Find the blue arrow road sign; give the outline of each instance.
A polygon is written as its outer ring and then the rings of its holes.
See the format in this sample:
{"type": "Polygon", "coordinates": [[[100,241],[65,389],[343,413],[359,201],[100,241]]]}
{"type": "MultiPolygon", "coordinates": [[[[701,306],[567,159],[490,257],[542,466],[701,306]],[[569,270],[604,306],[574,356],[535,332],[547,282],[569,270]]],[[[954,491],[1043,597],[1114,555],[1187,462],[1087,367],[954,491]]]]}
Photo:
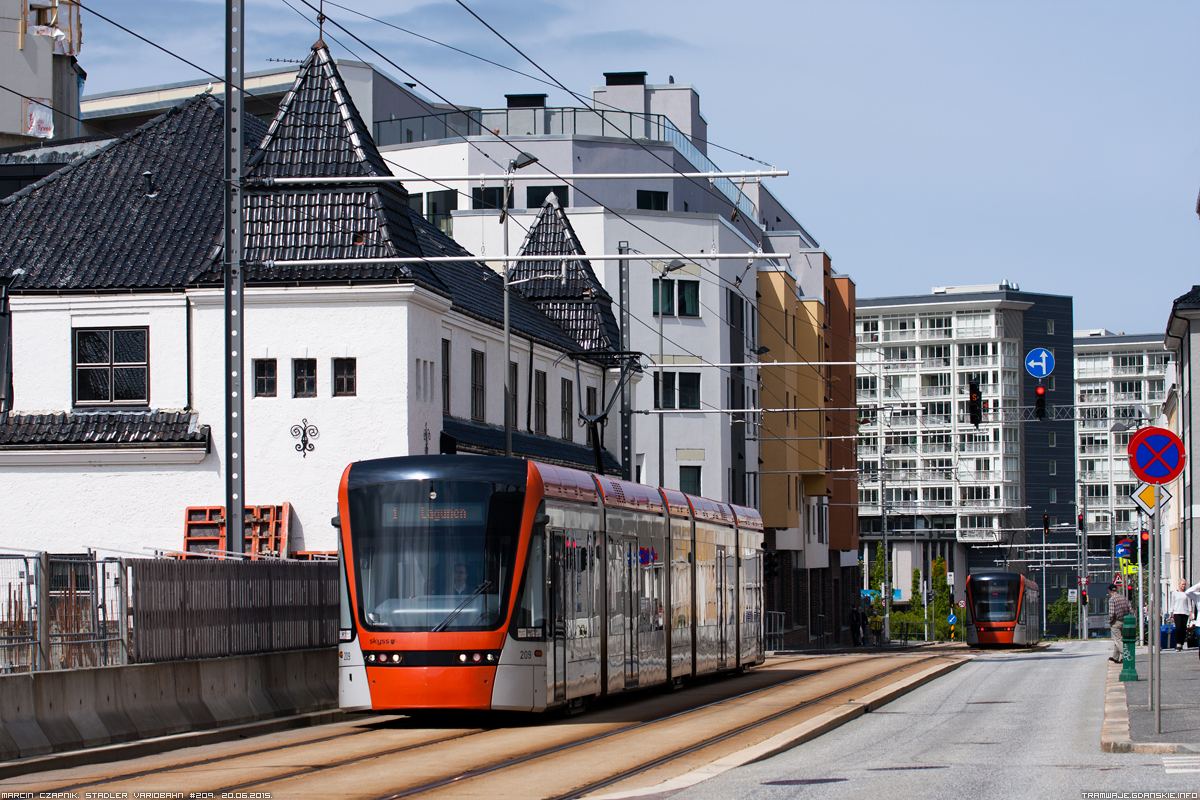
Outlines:
{"type": "Polygon", "coordinates": [[[1053,371],[1055,363],[1054,358],[1050,351],[1044,348],[1035,348],[1028,353],[1025,360],[1025,365],[1028,372],[1033,376],[1040,379],[1046,377],[1053,371]]]}
{"type": "Polygon", "coordinates": [[[957,616],[951,612],[947,619],[948,624],[954,625],[957,621],[957,616]]]}
{"type": "Polygon", "coordinates": [[[1128,545],[1121,544],[1117,546],[1116,551],[1116,556],[1119,558],[1130,558],[1130,549],[1128,545]]]}

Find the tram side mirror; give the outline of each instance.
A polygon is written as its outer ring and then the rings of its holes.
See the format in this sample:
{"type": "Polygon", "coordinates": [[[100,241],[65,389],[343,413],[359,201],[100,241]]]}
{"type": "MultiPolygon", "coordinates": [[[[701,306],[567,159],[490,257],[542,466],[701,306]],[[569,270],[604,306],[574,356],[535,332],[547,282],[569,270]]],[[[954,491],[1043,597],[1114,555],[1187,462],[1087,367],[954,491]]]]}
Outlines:
{"type": "Polygon", "coordinates": [[[550,523],[550,517],[546,514],[540,513],[535,516],[533,522],[534,526],[542,526],[546,525],[550,523]]]}
{"type": "Polygon", "coordinates": [[[341,529],[341,524],[340,515],[334,515],[331,519],[331,524],[334,528],[341,529]]]}

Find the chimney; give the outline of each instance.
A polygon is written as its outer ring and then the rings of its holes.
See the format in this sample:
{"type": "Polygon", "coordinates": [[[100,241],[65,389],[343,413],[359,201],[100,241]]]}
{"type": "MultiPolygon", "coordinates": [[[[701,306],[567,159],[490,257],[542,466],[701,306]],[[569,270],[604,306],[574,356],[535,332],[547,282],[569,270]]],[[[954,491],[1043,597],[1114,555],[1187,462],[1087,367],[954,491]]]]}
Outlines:
{"type": "Polygon", "coordinates": [[[507,108],[511,109],[526,108],[544,108],[547,94],[505,94],[507,101],[507,108]]]}
{"type": "Polygon", "coordinates": [[[648,73],[644,72],[618,72],[604,73],[607,86],[624,86],[645,85],[645,78],[648,73]]]}

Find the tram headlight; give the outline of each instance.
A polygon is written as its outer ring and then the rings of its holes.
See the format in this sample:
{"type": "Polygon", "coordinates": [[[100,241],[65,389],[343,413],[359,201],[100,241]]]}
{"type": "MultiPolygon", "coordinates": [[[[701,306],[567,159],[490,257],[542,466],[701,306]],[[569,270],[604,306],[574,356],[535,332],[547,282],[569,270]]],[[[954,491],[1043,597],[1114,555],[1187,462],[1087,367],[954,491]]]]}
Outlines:
{"type": "Polygon", "coordinates": [[[367,661],[372,663],[376,661],[376,656],[373,654],[369,654],[367,657],[367,661]]]}
{"type": "Polygon", "coordinates": [[[490,653],[487,654],[487,659],[489,662],[494,661],[494,654],[490,653]]]}
{"type": "Polygon", "coordinates": [[[466,662],[467,660],[467,655],[465,654],[460,654],[459,657],[460,662],[466,662]]]}
{"type": "Polygon", "coordinates": [[[472,659],[475,663],[481,661],[481,654],[477,653],[473,653],[472,659]]]}
{"type": "Polygon", "coordinates": [[[393,662],[398,663],[401,661],[401,655],[399,654],[393,654],[392,658],[393,662]]]}

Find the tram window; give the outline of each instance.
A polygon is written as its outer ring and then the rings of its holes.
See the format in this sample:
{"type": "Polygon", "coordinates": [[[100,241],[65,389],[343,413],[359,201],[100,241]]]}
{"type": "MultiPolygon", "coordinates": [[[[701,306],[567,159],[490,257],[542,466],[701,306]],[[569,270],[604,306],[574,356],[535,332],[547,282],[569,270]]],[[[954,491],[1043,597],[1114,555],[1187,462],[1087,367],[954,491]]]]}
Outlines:
{"type": "Polygon", "coordinates": [[[515,548],[524,501],[524,490],[516,486],[474,481],[403,481],[356,488],[349,493],[352,538],[360,614],[367,628],[398,631],[495,630],[507,611],[500,599],[508,596],[515,559],[515,548]]]}
{"type": "Polygon", "coordinates": [[[518,630],[518,638],[540,638],[544,637],[545,611],[545,573],[544,530],[540,526],[532,532],[530,547],[526,562],[526,572],[524,578],[524,586],[520,602],[516,611],[514,623],[518,630]],[[531,628],[537,630],[534,636],[529,635],[531,628]]]}
{"type": "Polygon", "coordinates": [[[1018,601],[1021,590],[1020,579],[1011,580],[998,578],[973,578],[971,584],[971,593],[975,620],[982,622],[1012,621],[1016,618],[1018,601]]]}

